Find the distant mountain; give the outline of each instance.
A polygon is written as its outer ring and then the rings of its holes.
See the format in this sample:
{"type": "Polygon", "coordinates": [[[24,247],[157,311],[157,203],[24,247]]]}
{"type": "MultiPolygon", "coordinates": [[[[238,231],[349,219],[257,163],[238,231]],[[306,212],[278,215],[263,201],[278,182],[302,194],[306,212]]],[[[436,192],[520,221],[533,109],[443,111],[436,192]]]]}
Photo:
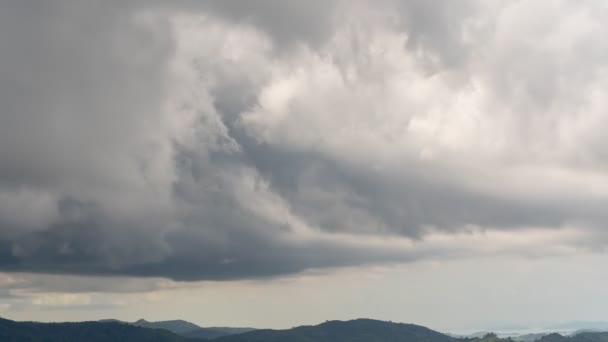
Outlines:
{"type": "Polygon", "coordinates": [[[608,332],[584,332],[582,333],[578,333],[574,335],[560,338],[561,335],[557,334],[551,334],[543,337],[537,342],[608,342],[608,332]]]}
{"type": "Polygon", "coordinates": [[[187,332],[179,335],[190,338],[207,339],[214,339],[220,337],[233,335],[240,334],[253,331],[257,329],[249,328],[244,328],[222,327],[211,327],[207,328],[202,328],[187,332]]]}
{"type": "Polygon", "coordinates": [[[368,319],[358,319],[349,321],[330,321],[314,326],[302,326],[285,330],[258,330],[237,335],[221,337],[213,341],[222,342],[345,342],[450,342],[455,342],[457,339],[418,325],[387,322],[368,319]]]}
{"type": "Polygon", "coordinates": [[[570,331],[574,332],[579,331],[608,331],[608,322],[604,321],[573,321],[571,322],[566,322],[558,324],[553,325],[546,327],[547,330],[560,331],[570,331]]]}
{"type": "Polygon", "coordinates": [[[546,336],[552,334],[550,333],[529,333],[531,334],[526,334],[515,336],[512,337],[513,340],[517,342],[533,342],[538,340],[546,336]]]}
{"type": "Polygon", "coordinates": [[[468,335],[461,337],[476,338],[481,338],[489,334],[492,334],[492,332],[488,331],[477,331],[479,332],[472,333],[468,335]]]}
{"type": "Polygon", "coordinates": [[[117,342],[184,342],[203,341],[179,336],[166,330],[145,328],[117,322],[94,322],[60,323],[18,322],[0,318],[0,341],[5,342],[81,342],[106,342],[110,341],[117,342]]]}
{"type": "Polygon", "coordinates": [[[551,333],[544,336],[543,336],[536,340],[538,342],[566,342],[568,341],[568,337],[566,337],[558,333],[551,333]]]}
{"type": "Polygon", "coordinates": [[[146,328],[161,329],[165,329],[180,335],[203,328],[193,323],[182,320],[176,320],[160,321],[152,322],[141,319],[137,321],[129,324],[137,326],[146,328]]]}
{"type": "MultiPolygon", "coordinates": [[[[534,341],[539,342],[608,342],[608,332],[584,332],[566,336],[556,333],[549,333],[541,336],[534,341]]],[[[498,337],[494,334],[490,333],[480,338],[463,338],[458,342],[511,342],[516,341],[510,337],[504,338],[498,337]]]]}
{"type": "Polygon", "coordinates": [[[178,320],[160,321],[152,322],[141,319],[130,324],[141,327],[167,330],[179,335],[190,338],[205,339],[209,339],[248,332],[256,330],[252,328],[244,328],[236,327],[238,328],[226,327],[201,327],[193,323],[182,320],[178,320]]]}

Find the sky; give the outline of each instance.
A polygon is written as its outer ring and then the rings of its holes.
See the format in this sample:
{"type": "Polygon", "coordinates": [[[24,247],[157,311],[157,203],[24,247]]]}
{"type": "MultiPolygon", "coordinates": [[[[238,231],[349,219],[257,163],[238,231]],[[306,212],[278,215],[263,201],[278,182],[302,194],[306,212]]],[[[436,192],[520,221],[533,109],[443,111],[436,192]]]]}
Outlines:
{"type": "Polygon", "coordinates": [[[466,331],[515,324],[533,326],[573,320],[606,320],[607,291],[608,153],[604,129],[608,124],[608,3],[603,1],[395,0],[254,0],[244,1],[146,0],[0,0],[0,311],[0,316],[17,320],[70,321],[108,318],[161,320],[182,318],[204,326],[244,326],[282,328],[331,320],[364,317],[421,324],[443,331],[466,331]]]}

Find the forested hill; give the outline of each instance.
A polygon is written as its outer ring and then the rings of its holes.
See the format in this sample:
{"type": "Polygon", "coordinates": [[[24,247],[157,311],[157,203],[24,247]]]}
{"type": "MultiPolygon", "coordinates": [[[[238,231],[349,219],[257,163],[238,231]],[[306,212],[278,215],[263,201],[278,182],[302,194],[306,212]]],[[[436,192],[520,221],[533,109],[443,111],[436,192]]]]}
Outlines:
{"type": "MultiPolygon", "coordinates": [[[[535,342],[608,342],[608,332],[581,332],[568,336],[564,336],[557,333],[552,333],[542,336],[535,340],[535,342]]],[[[515,342],[512,338],[500,338],[495,335],[490,333],[480,338],[464,338],[459,340],[459,342],[515,342]]]]}
{"type": "Polygon", "coordinates": [[[359,319],[348,321],[330,321],[314,326],[302,326],[286,330],[258,330],[242,334],[222,337],[213,341],[222,342],[282,342],[286,341],[295,342],[334,342],[338,341],[363,342],[456,342],[455,338],[446,335],[418,325],[387,322],[367,319],[359,319]]]}
{"type": "Polygon", "coordinates": [[[565,337],[556,333],[547,335],[543,337],[536,342],[608,342],[608,332],[582,332],[571,336],[565,337]]]}
{"type": "Polygon", "coordinates": [[[133,323],[123,322],[124,323],[146,328],[164,329],[172,332],[178,335],[191,338],[210,339],[230,335],[238,334],[255,330],[254,328],[236,327],[206,327],[204,328],[190,322],[179,320],[160,321],[152,322],[141,319],[133,323]]]}
{"type": "Polygon", "coordinates": [[[314,326],[302,326],[285,330],[257,330],[235,335],[221,337],[214,339],[203,339],[189,338],[175,334],[167,330],[141,327],[114,321],[96,322],[62,323],[17,322],[0,318],[0,341],[5,342],[39,341],[52,342],[77,342],[81,341],[94,342],[102,341],[131,342],[147,341],[158,342],[189,342],[200,341],[235,342],[277,341],[288,342],[332,342],[337,341],[360,342],[456,342],[456,339],[421,326],[364,319],[348,321],[330,321],[314,326]]]}
{"type": "MultiPolygon", "coordinates": [[[[65,323],[17,322],[0,318],[0,342],[145,342],[200,342],[204,341],[223,342],[515,342],[509,338],[500,338],[492,333],[480,338],[457,338],[446,335],[422,326],[365,319],[346,321],[330,321],[314,326],[302,326],[284,330],[258,330],[210,339],[184,337],[167,330],[141,327],[116,321],[65,323]]],[[[540,338],[535,342],[608,342],[608,332],[583,332],[570,337],[557,334],[549,334],[540,338]]],[[[180,321],[180,327],[186,325],[180,321]]],[[[175,329],[175,323],[170,326],[175,329]]]]}
{"type": "Polygon", "coordinates": [[[0,318],[0,341],[5,342],[104,342],[183,342],[205,341],[198,339],[189,339],[175,334],[166,330],[160,329],[150,329],[117,322],[94,322],[60,323],[17,322],[0,318]]]}

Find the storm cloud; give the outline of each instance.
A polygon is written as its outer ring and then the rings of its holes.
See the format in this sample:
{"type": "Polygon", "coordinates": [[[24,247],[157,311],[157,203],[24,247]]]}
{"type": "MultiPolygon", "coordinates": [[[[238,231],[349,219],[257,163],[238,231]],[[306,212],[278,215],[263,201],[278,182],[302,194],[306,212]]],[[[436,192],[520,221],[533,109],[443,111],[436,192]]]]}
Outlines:
{"type": "Polygon", "coordinates": [[[608,197],[607,151],[603,129],[608,122],[606,90],[608,85],[606,27],[608,7],[599,2],[531,1],[508,2],[480,1],[304,1],[55,1],[0,1],[0,271],[109,276],[164,277],[179,280],[219,280],[269,277],[316,269],[499,253],[538,254],[586,249],[601,250],[605,247],[608,197]]]}

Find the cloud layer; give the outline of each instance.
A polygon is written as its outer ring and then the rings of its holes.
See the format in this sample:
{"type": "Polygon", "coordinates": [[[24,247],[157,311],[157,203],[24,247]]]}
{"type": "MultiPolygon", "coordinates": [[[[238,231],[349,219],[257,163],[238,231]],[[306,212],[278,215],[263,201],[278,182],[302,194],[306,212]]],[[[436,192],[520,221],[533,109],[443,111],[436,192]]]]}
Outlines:
{"type": "Polygon", "coordinates": [[[277,1],[165,2],[62,1],[47,3],[29,1],[0,3],[0,76],[0,271],[162,277],[180,280],[216,280],[267,277],[311,269],[502,253],[540,255],[604,249],[608,178],[605,173],[607,151],[602,130],[608,120],[604,90],[608,86],[606,32],[607,7],[598,2],[526,1],[507,3],[480,1],[395,1],[367,2],[317,1],[302,3],[277,1]]]}

